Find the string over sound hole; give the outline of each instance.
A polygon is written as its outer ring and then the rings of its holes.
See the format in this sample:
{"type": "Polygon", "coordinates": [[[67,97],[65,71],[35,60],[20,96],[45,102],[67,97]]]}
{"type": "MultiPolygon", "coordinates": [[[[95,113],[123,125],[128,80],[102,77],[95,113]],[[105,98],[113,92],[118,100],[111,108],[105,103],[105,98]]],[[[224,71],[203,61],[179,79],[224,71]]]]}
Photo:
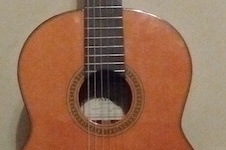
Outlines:
{"type": "Polygon", "coordinates": [[[132,100],[132,93],[130,87],[126,81],[123,75],[107,70],[101,70],[94,73],[87,75],[86,76],[84,81],[80,89],[79,94],[79,102],[80,108],[83,114],[89,121],[95,123],[93,124],[107,125],[112,124],[119,121],[123,119],[123,118],[128,112],[131,106],[132,100]]]}

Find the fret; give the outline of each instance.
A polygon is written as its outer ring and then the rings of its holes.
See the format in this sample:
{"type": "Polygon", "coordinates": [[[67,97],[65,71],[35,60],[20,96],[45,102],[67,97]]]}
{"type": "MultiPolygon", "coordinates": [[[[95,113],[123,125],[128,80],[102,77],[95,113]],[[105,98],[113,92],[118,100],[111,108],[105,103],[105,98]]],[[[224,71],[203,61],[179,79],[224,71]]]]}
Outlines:
{"type": "Polygon", "coordinates": [[[115,45],[101,46],[88,46],[90,45],[84,47],[89,49],[90,48],[123,48],[123,45],[115,45]]]}
{"type": "Polygon", "coordinates": [[[123,39],[121,38],[114,39],[106,38],[101,38],[97,39],[85,39],[86,46],[101,46],[116,45],[123,45],[123,39]]]}
{"type": "Polygon", "coordinates": [[[123,39],[123,36],[108,36],[104,37],[85,37],[85,39],[89,40],[93,40],[106,39],[123,39]]]}
{"type": "Polygon", "coordinates": [[[88,20],[92,20],[90,19],[95,20],[101,20],[104,19],[102,20],[109,19],[122,19],[122,17],[121,16],[111,17],[104,17],[100,16],[102,17],[87,17],[84,19],[88,20]]]}
{"type": "Polygon", "coordinates": [[[86,57],[86,58],[85,62],[90,64],[95,63],[113,63],[124,62],[124,57],[120,56],[118,57],[114,57],[116,56],[112,57],[107,56],[105,57],[86,57]]]}
{"type": "Polygon", "coordinates": [[[99,6],[93,6],[85,7],[85,9],[122,9],[122,6],[114,6],[104,5],[106,6],[102,5],[97,5],[99,6]]]}
{"type": "Polygon", "coordinates": [[[122,23],[122,18],[112,18],[110,19],[103,19],[99,20],[95,19],[85,19],[85,24],[87,28],[90,27],[111,27],[120,26],[124,25],[122,23]]]}
{"type": "Polygon", "coordinates": [[[122,0],[85,0],[85,7],[89,7],[100,6],[122,6],[122,0]]]}
{"type": "Polygon", "coordinates": [[[86,48],[85,51],[86,55],[97,55],[102,54],[100,55],[105,54],[124,54],[124,48],[122,47],[117,47],[111,48],[107,47],[109,48],[86,48]]]}
{"type": "Polygon", "coordinates": [[[84,29],[89,30],[100,30],[103,29],[101,30],[112,29],[122,29],[124,27],[121,26],[119,27],[87,27],[84,29]]]}
{"type": "Polygon", "coordinates": [[[90,71],[103,70],[113,70],[111,71],[116,70],[125,70],[125,65],[123,64],[116,64],[118,65],[114,64],[94,64],[96,65],[92,64],[94,65],[89,64],[87,65],[85,65],[85,71],[89,71],[90,73],[90,71]],[[88,68],[89,66],[89,70],[88,68]]]}
{"type": "Polygon", "coordinates": [[[96,70],[85,70],[85,73],[89,73],[88,74],[92,73],[96,73],[98,71],[96,70]]]}
{"type": "Polygon", "coordinates": [[[122,62],[103,62],[99,63],[85,63],[85,65],[123,65],[126,63],[122,62]]]}
{"type": "MultiPolygon", "coordinates": [[[[98,71],[96,70],[86,70],[85,73],[96,73],[98,71]]],[[[123,69],[121,70],[113,70],[114,72],[119,73],[124,73],[126,71],[123,69]]]]}
{"type": "Polygon", "coordinates": [[[84,55],[87,57],[117,57],[124,56],[124,54],[99,54],[95,55],[84,55]]]}
{"type": "Polygon", "coordinates": [[[87,30],[85,31],[85,35],[88,37],[100,37],[115,36],[122,36],[123,34],[123,30],[121,29],[108,29],[102,30],[98,29],[96,30],[87,30]]]}
{"type": "Polygon", "coordinates": [[[124,73],[126,71],[124,70],[114,70],[114,72],[119,73],[124,73]]]}
{"type": "Polygon", "coordinates": [[[85,17],[118,17],[122,16],[122,9],[120,8],[114,8],[102,9],[98,9],[94,8],[92,9],[86,9],[85,13],[85,17]]]}

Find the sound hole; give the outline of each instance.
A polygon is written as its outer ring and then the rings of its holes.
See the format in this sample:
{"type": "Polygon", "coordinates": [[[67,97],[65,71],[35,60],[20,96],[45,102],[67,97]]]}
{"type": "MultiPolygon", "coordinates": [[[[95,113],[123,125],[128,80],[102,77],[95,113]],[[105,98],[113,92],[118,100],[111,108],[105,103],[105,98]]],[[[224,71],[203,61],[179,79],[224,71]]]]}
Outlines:
{"type": "Polygon", "coordinates": [[[85,115],[88,120],[96,124],[105,125],[113,124],[114,123],[119,121],[123,119],[123,118],[128,112],[131,106],[132,100],[132,95],[130,87],[126,81],[124,75],[110,71],[105,70],[101,71],[97,71],[96,73],[93,73],[88,76],[86,76],[84,82],[83,82],[79,92],[79,102],[82,113],[85,115]]]}

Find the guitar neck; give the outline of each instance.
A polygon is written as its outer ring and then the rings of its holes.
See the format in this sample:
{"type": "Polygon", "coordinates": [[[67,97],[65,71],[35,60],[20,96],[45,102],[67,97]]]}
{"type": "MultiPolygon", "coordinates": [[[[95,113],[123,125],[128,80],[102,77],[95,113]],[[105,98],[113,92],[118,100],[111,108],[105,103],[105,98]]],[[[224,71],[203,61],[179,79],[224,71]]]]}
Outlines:
{"type": "Polygon", "coordinates": [[[111,70],[115,72],[119,72],[121,73],[125,72],[124,57],[123,33],[122,8],[122,0],[86,0],[85,3],[85,9],[84,7],[85,13],[85,51],[86,59],[85,70],[87,72],[95,72],[99,70],[111,70]]]}

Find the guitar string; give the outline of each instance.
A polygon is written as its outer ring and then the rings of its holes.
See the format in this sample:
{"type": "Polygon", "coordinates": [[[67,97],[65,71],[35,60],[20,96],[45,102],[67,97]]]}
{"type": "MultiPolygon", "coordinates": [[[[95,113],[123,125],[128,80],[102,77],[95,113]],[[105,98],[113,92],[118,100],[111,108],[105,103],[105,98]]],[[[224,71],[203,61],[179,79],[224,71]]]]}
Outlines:
{"type": "MultiPolygon", "coordinates": [[[[90,68],[89,60],[90,62],[89,58],[90,60],[89,53],[89,41],[88,37],[86,42],[87,50],[86,48],[87,58],[87,63],[86,68],[87,66],[87,72],[86,76],[87,80],[87,98],[86,102],[89,102],[90,98],[90,90],[89,92],[90,84],[89,74],[90,68]]],[[[89,19],[86,19],[86,36],[89,37],[89,19]]],[[[86,6],[84,7],[88,7],[84,10],[86,10],[86,14],[85,17],[88,17],[89,15],[89,7],[88,9],[89,4],[89,0],[86,0],[86,6]]],[[[87,139],[88,145],[88,150],[90,150],[90,144],[89,129],[89,121],[88,124],[88,135],[87,139]]],[[[86,110],[87,112],[85,105],[84,107],[85,103],[83,106],[84,113],[86,113],[86,110]]],[[[88,116],[89,114],[89,109],[88,111],[88,116]]],[[[89,108],[89,105],[88,106],[89,108]]]]}
{"type": "MultiPolygon", "coordinates": [[[[101,79],[100,84],[101,82],[101,86],[99,87],[101,87],[100,91],[101,89],[101,99],[103,102],[104,103],[103,83],[103,68],[102,61],[103,63],[102,53],[103,55],[102,42],[103,42],[101,37],[100,41],[100,48],[101,46],[100,51],[101,55],[100,57],[101,67],[100,72],[101,76],[100,74],[101,78],[100,76],[101,79]]],[[[100,31],[99,29],[100,36],[102,36],[102,23],[101,19],[102,15],[102,11],[101,9],[102,3],[101,5],[102,0],[99,0],[99,7],[100,5],[99,10],[99,19],[100,17],[99,21],[100,27],[100,31]]],[[[102,134],[101,132],[102,136],[101,141],[102,149],[104,150],[104,140],[103,135],[104,133],[102,128],[102,134]]],[[[101,111],[101,117],[102,115],[101,120],[101,124],[105,123],[104,122],[103,118],[102,118],[104,114],[103,115],[103,110],[102,106],[103,108],[102,104],[100,109],[101,111]]]]}
{"type": "MultiPolygon", "coordinates": [[[[108,64],[107,69],[107,90],[108,100],[109,98],[111,102],[110,93],[110,80],[109,82],[110,78],[109,80],[110,76],[109,78],[110,74],[110,68],[108,64]]],[[[110,121],[109,117],[110,119],[109,115],[109,111],[110,107],[108,102],[108,109],[107,107],[108,111],[108,116],[107,114],[108,117],[107,118],[108,122],[107,125],[111,123],[111,119],[110,121]]],[[[107,59],[110,63],[109,56],[109,48],[107,48],[107,59]]],[[[106,29],[107,33],[106,32],[106,37],[110,36],[109,35],[109,29],[106,29]]],[[[107,18],[106,25],[108,28],[109,26],[109,21],[107,18]]],[[[109,45],[109,38],[107,38],[106,43],[106,45],[109,45]]],[[[108,140],[109,146],[110,148],[110,142],[109,133],[108,135],[108,140]]],[[[110,10],[106,10],[106,12],[108,11],[110,10]]],[[[107,3],[106,4],[107,6],[107,3]]]]}
{"type": "MultiPolygon", "coordinates": [[[[120,93],[119,97],[116,98],[119,98],[120,103],[123,115],[122,118],[123,120],[124,112],[125,107],[124,109],[124,103],[123,101],[125,100],[123,96],[123,77],[126,77],[124,76],[120,77],[118,82],[120,82],[116,85],[118,85],[120,90],[119,94],[120,93]]],[[[120,25],[121,26],[123,27],[123,13],[123,9],[121,8],[117,11],[120,11],[119,15],[120,14],[121,16],[119,17],[122,17],[122,19],[120,25]]],[[[122,149],[124,150],[124,135],[123,134],[119,135],[119,136],[121,140],[120,140],[122,144],[122,149]]],[[[119,3],[122,7],[122,0],[119,0],[119,3]]],[[[121,32],[122,36],[123,36],[123,28],[121,32]]],[[[121,44],[124,45],[124,42],[123,40],[121,44]]],[[[124,52],[124,46],[123,47],[123,54],[124,52]]],[[[123,69],[125,69],[124,67],[123,69]]]]}
{"type": "MultiPolygon", "coordinates": [[[[115,99],[116,89],[114,86],[114,81],[115,83],[114,79],[115,73],[114,71],[115,69],[113,66],[112,70],[113,72],[112,76],[113,76],[113,87],[111,90],[109,85],[109,96],[110,96],[110,92],[112,89],[113,93],[113,97],[111,94],[111,97],[114,99],[111,99],[114,105],[116,105],[115,99]]],[[[114,42],[114,38],[112,39],[109,39],[108,37],[107,41],[110,46],[110,43],[114,44],[112,45],[116,44],[114,42]],[[109,41],[111,40],[111,42],[109,41]]],[[[112,142],[115,142],[115,149],[117,149],[116,138],[117,137],[113,138],[112,137],[112,142]]],[[[114,32],[113,28],[112,31],[111,30],[111,28],[110,28],[106,31],[108,31],[107,33],[109,34],[107,34],[110,38],[110,32],[112,32],[114,32]]],[[[110,7],[113,6],[114,6],[114,1],[112,0],[110,0],[110,7]]],[[[112,16],[114,16],[113,11],[113,9],[110,9],[107,11],[111,12],[112,16]]],[[[108,84],[110,84],[111,80],[110,82],[110,77],[108,75],[108,84]]],[[[111,25],[110,24],[109,19],[107,22],[107,26],[111,25]]],[[[110,122],[111,124],[111,120],[109,117],[110,122]]],[[[112,115],[113,116],[113,120],[114,120],[114,116],[112,115]]],[[[115,112],[112,113],[115,114],[115,112]]],[[[111,50],[110,47],[109,49],[111,50]]],[[[110,138],[110,135],[109,136],[110,138]]]]}
{"type": "MultiPolygon", "coordinates": [[[[114,72],[113,75],[113,102],[116,106],[117,102],[117,95],[116,97],[117,92],[116,94],[117,83],[116,74],[118,74],[114,72]]],[[[118,149],[118,145],[116,135],[114,139],[115,143],[115,149],[117,150],[118,149]]],[[[112,39],[112,40],[113,45],[117,44],[115,43],[115,39],[112,39]]],[[[112,0],[111,1],[111,5],[114,6],[114,4],[112,0]]],[[[113,14],[113,9],[111,9],[111,13],[113,14]]],[[[115,16],[117,14],[116,12],[115,16]]],[[[116,3],[117,5],[117,2],[116,3]]]]}
{"type": "MultiPolygon", "coordinates": [[[[97,74],[96,70],[97,72],[96,53],[96,39],[93,40],[94,50],[93,48],[94,52],[94,58],[93,56],[94,62],[94,75],[93,73],[94,77],[94,98],[95,106],[93,107],[97,107],[97,100],[98,102],[97,97],[97,74]]],[[[93,31],[94,35],[92,36],[96,37],[96,12],[95,4],[95,0],[93,1],[93,5],[92,8],[94,5],[93,14],[94,18],[93,19],[93,31]]],[[[95,120],[94,127],[94,149],[96,150],[97,144],[97,140],[96,131],[95,133],[96,129],[96,122],[95,120]]],[[[96,114],[96,110],[95,109],[94,114],[96,114]]]]}
{"type": "MultiPolygon", "coordinates": [[[[122,79],[124,83],[125,82],[124,80],[125,76],[125,72],[124,71],[124,75],[121,79],[120,77],[120,89],[121,93],[120,94],[121,104],[123,115],[122,120],[125,114],[124,113],[125,107],[124,109],[125,105],[124,107],[125,103],[122,101],[126,100],[125,101],[127,100],[123,98],[126,98],[122,95],[124,95],[123,90],[124,89],[123,86],[122,79]]],[[[121,19],[122,23],[121,25],[122,27],[122,32],[121,30],[122,34],[124,40],[123,29],[123,8],[120,8],[120,15],[122,15],[122,21],[121,19]]],[[[124,134],[121,134],[122,148],[124,150],[124,134]]],[[[122,41],[123,49],[123,53],[125,54],[124,52],[124,41],[122,41]]],[[[122,7],[122,0],[120,0],[120,3],[122,7]]],[[[124,59],[123,57],[123,61],[125,62],[125,58],[124,59]]],[[[125,71],[125,66],[123,68],[125,71]]],[[[125,57],[125,56],[124,54],[124,57],[125,57]]]]}
{"type": "MultiPolygon", "coordinates": [[[[88,138],[87,136],[88,140],[87,138],[88,142],[88,150],[92,149],[91,148],[91,143],[90,128],[90,119],[89,121],[90,107],[89,103],[90,99],[90,47],[89,49],[90,43],[89,39],[90,33],[89,29],[90,23],[88,18],[86,21],[86,27],[87,27],[86,31],[87,41],[86,45],[87,47],[86,54],[87,52],[87,67],[86,65],[87,69],[87,101],[85,102],[88,102],[88,117],[87,115],[88,119],[88,138]]],[[[86,0],[86,16],[84,16],[89,18],[90,13],[89,10],[88,5],[89,7],[89,0],[86,0]]],[[[86,107],[85,109],[85,105],[83,109],[84,109],[85,112],[86,107]]]]}
{"type": "MultiPolygon", "coordinates": [[[[116,89],[115,88],[115,74],[113,71],[113,94],[112,99],[113,97],[113,103],[116,104],[115,101],[115,93],[116,89]]],[[[113,7],[113,1],[111,0],[111,4],[113,7]]],[[[114,40],[113,38],[112,40],[113,46],[114,44],[113,40],[114,40]]],[[[116,150],[117,148],[117,143],[115,146],[116,150]]],[[[111,8],[111,13],[113,13],[112,10],[111,8]]],[[[116,141],[116,138],[113,139],[116,141]]],[[[113,49],[113,48],[112,47],[112,49],[113,49]]]]}

